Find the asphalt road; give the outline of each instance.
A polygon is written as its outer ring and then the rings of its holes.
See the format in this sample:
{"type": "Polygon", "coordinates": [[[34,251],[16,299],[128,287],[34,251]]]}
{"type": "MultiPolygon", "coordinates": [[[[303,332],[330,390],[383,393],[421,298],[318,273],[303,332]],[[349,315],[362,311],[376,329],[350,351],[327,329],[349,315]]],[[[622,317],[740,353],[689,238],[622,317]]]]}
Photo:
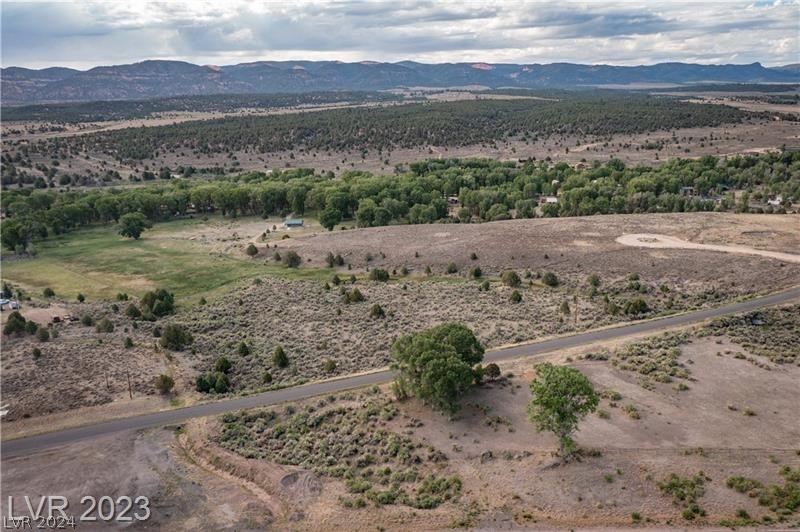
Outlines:
{"type": "MultiPolygon", "coordinates": [[[[393,373],[390,369],[376,372],[261,393],[238,398],[200,404],[193,406],[98,423],[2,442],[0,453],[4,459],[117,432],[142,429],[150,427],[180,424],[191,418],[209,416],[237,410],[265,406],[387,382],[393,378],[393,373]]],[[[650,332],[687,325],[723,315],[750,311],[760,308],[789,302],[800,297],[800,286],[786,291],[710,309],[701,310],[659,319],[645,321],[499,349],[487,352],[484,358],[485,362],[494,362],[516,358],[532,356],[637,334],[650,332]]]]}

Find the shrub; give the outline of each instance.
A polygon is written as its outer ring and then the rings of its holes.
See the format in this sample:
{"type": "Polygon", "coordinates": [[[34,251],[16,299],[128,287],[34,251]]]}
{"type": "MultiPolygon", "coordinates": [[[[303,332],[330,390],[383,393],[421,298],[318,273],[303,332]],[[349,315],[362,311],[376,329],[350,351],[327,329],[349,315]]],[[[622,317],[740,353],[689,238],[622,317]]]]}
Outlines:
{"type": "Polygon", "coordinates": [[[215,376],[213,389],[218,393],[227,393],[230,388],[230,382],[229,378],[227,374],[221,373],[216,373],[215,376]]]}
{"type": "Polygon", "coordinates": [[[80,304],[81,303],[85,302],[85,296],[81,293],[80,292],[77,296],[77,300],[80,304]]]}
{"type": "Polygon", "coordinates": [[[555,273],[547,271],[542,277],[542,282],[546,285],[551,287],[555,287],[559,285],[559,280],[555,273]]]}
{"type": "Polygon", "coordinates": [[[369,280],[373,281],[386,282],[388,281],[390,277],[389,273],[385,270],[377,268],[370,271],[369,276],[369,280]]]}
{"type": "Polygon", "coordinates": [[[132,348],[134,345],[133,341],[130,337],[126,337],[124,340],[124,344],[123,344],[126,349],[132,348]]]}
{"type": "Polygon", "coordinates": [[[22,333],[26,331],[26,319],[17,311],[13,311],[9,316],[7,321],[3,329],[3,335],[9,335],[17,333],[22,333]]]}
{"type": "Polygon", "coordinates": [[[513,303],[518,303],[522,301],[522,297],[518,290],[513,290],[510,297],[510,301],[513,303]]]}
{"type": "Polygon", "coordinates": [[[469,274],[471,278],[477,279],[481,277],[482,277],[482,271],[480,267],[476,266],[470,269],[469,274]]]}
{"type": "Polygon", "coordinates": [[[599,276],[595,274],[591,274],[588,279],[590,286],[597,288],[601,285],[601,281],[599,276]]]}
{"type": "Polygon", "coordinates": [[[481,284],[479,288],[480,290],[485,291],[489,291],[490,287],[490,283],[488,280],[484,280],[481,284]]]}
{"type": "Polygon", "coordinates": [[[91,315],[87,314],[84,314],[81,318],[81,324],[85,326],[90,326],[94,325],[94,320],[91,315]]]}
{"type": "Polygon", "coordinates": [[[490,363],[485,366],[483,373],[484,377],[490,380],[494,380],[500,377],[501,373],[500,369],[498,365],[494,363],[490,363]]]}
{"type": "Polygon", "coordinates": [[[162,317],[174,313],[174,294],[164,289],[159,289],[155,291],[149,291],[142,297],[141,302],[142,311],[143,316],[147,314],[151,314],[156,317],[162,317]]]}
{"type": "Polygon", "coordinates": [[[290,362],[288,356],[281,345],[278,345],[274,350],[272,359],[273,365],[279,368],[287,368],[290,362]]]}
{"type": "Polygon", "coordinates": [[[229,372],[232,367],[232,365],[228,358],[224,356],[219,356],[215,362],[214,369],[215,372],[226,374],[229,372]]]}
{"type": "Polygon", "coordinates": [[[456,264],[452,262],[450,263],[449,263],[446,269],[446,273],[449,274],[454,274],[458,272],[458,268],[456,264]]]}
{"type": "Polygon", "coordinates": [[[560,310],[562,314],[568,315],[572,312],[571,311],[568,301],[564,300],[560,306],[560,310]]]}
{"type": "Polygon", "coordinates": [[[245,252],[248,256],[253,257],[258,254],[258,248],[252,243],[250,243],[247,247],[245,251],[245,252]]]}
{"type": "Polygon", "coordinates": [[[238,346],[237,351],[239,355],[240,356],[244,357],[249,356],[250,352],[251,352],[249,347],[245,341],[241,341],[238,346]]]}
{"type": "Polygon", "coordinates": [[[32,352],[33,358],[36,359],[40,358],[42,354],[41,350],[37,347],[32,350],[32,352]]]}
{"type": "Polygon", "coordinates": [[[365,298],[358,288],[355,288],[351,291],[345,292],[344,297],[344,302],[349,304],[350,303],[356,303],[365,301],[365,298]]]}
{"type": "Polygon", "coordinates": [[[50,334],[48,330],[46,328],[39,326],[36,332],[36,336],[39,342],[47,342],[50,338],[50,334]]]}
{"type": "Polygon", "coordinates": [[[478,258],[477,254],[474,252],[472,252],[470,256],[470,259],[473,260],[477,260],[478,258]]]}
{"type": "Polygon", "coordinates": [[[114,324],[107,318],[103,318],[97,323],[96,328],[96,332],[101,333],[110,333],[114,331],[114,324]]]}
{"type": "Polygon", "coordinates": [[[323,363],[323,370],[327,373],[332,373],[336,370],[337,366],[336,362],[334,360],[328,359],[323,363]]]}
{"type": "Polygon", "coordinates": [[[301,257],[293,250],[288,250],[283,257],[283,261],[286,266],[290,268],[295,268],[299,267],[302,262],[301,257]]]}
{"type": "Polygon", "coordinates": [[[173,378],[164,374],[160,374],[156,379],[155,385],[158,391],[163,395],[170,393],[174,387],[175,382],[173,378]]]}
{"type": "Polygon", "coordinates": [[[35,335],[39,327],[39,325],[35,322],[31,320],[27,320],[24,325],[25,331],[26,333],[31,335],[35,335]]]}
{"type": "Polygon", "coordinates": [[[502,283],[507,286],[514,288],[518,288],[521,284],[521,280],[518,274],[514,270],[510,270],[502,273],[501,278],[502,283]]]}
{"type": "Polygon", "coordinates": [[[265,384],[270,384],[273,380],[272,374],[268,371],[265,371],[263,375],[262,379],[265,384]]]}
{"type": "Polygon", "coordinates": [[[132,303],[131,302],[126,309],[126,315],[131,318],[134,319],[141,317],[142,314],[138,307],[132,303]]]}
{"type": "Polygon", "coordinates": [[[650,311],[650,309],[647,303],[644,299],[640,298],[635,298],[626,302],[624,309],[625,314],[630,315],[636,316],[645,314],[650,311]]]}
{"type": "Polygon", "coordinates": [[[370,310],[370,317],[377,319],[385,317],[385,313],[381,306],[377,303],[373,305],[372,306],[370,310]]]}
{"type": "Polygon", "coordinates": [[[164,348],[175,351],[181,351],[187,345],[193,343],[193,337],[183,326],[175,324],[169,324],[163,329],[159,344],[164,348]]]}

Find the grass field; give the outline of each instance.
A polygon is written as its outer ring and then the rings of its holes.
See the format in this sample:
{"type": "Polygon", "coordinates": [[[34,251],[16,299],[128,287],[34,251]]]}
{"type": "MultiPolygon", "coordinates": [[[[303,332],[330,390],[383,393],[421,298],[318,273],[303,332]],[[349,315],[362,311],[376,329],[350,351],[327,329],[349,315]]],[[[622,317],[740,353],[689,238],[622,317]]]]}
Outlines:
{"type": "Polygon", "coordinates": [[[264,264],[263,260],[247,258],[243,253],[223,253],[181,236],[182,232],[200,227],[209,221],[181,220],[158,224],[151,230],[145,232],[140,240],[125,239],[116,234],[114,226],[81,230],[37,244],[38,255],[31,259],[3,261],[2,279],[21,286],[34,296],[39,295],[45,287],[51,287],[59,298],[73,301],[79,292],[91,299],[113,299],[119,291],[138,296],[155,287],[167,287],[180,297],[206,295],[241,279],[267,275],[297,279],[328,279],[332,270],[320,268],[289,269],[277,264],[264,264]]]}

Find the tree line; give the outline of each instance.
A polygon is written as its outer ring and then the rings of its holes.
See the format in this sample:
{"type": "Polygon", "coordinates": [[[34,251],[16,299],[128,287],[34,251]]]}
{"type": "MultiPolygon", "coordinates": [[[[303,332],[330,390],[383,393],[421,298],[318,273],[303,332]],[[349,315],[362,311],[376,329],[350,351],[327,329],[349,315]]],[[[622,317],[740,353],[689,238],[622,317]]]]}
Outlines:
{"type": "MultiPolygon", "coordinates": [[[[30,242],[92,224],[118,223],[125,214],[139,213],[149,222],[163,221],[195,214],[283,216],[317,215],[325,228],[332,229],[345,220],[354,220],[358,226],[367,227],[401,223],[480,222],[518,217],[591,215],[596,214],[730,210],[749,212],[752,200],[764,199],[765,194],[781,195],[785,205],[800,198],[800,152],[786,151],[721,159],[710,155],[697,159],[673,159],[657,167],[643,166],[628,167],[621,161],[596,162],[586,169],[545,161],[509,162],[485,159],[429,160],[411,164],[408,170],[396,175],[375,175],[365,172],[348,172],[337,178],[331,173],[317,173],[309,169],[276,170],[270,173],[253,172],[203,181],[173,179],[163,183],[127,189],[114,188],[64,191],[23,189],[5,192],[1,201],[6,220],[2,224],[2,246],[24,252],[30,242]],[[540,196],[557,196],[558,202],[539,205],[540,196]],[[693,196],[682,194],[681,187],[693,187],[693,196]],[[458,208],[451,208],[452,198],[458,198],[458,208]]],[[[769,212],[784,208],[768,206],[769,212]]]]}

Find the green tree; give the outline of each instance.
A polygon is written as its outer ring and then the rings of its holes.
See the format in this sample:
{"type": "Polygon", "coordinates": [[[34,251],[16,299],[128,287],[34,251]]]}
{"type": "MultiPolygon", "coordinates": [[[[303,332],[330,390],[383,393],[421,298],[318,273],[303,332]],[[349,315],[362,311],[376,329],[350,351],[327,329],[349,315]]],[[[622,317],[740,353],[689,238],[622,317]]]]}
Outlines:
{"type": "Polygon", "coordinates": [[[145,215],[140,212],[134,212],[132,213],[128,213],[120,217],[118,227],[118,233],[124,237],[136,239],[139,239],[144,230],[152,227],[152,223],[145,215]]]}
{"type": "Polygon", "coordinates": [[[107,318],[103,318],[96,324],[96,332],[101,333],[110,333],[114,331],[114,324],[107,318]]]}
{"type": "Polygon", "coordinates": [[[283,261],[286,266],[290,268],[295,268],[299,267],[302,262],[301,258],[294,250],[290,250],[285,253],[283,257],[283,261]]]}
{"type": "Polygon", "coordinates": [[[248,345],[245,341],[241,341],[239,344],[237,351],[238,351],[239,356],[245,357],[249,355],[251,351],[249,346],[248,345]]]}
{"type": "Polygon", "coordinates": [[[386,282],[389,280],[390,276],[386,270],[376,268],[371,270],[369,276],[369,280],[382,282],[386,282]]]}
{"type": "Polygon", "coordinates": [[[624,310],[625,314],[630,315],[637,316],[645,314],[650,311],[650,309],[647,303],[644,299],[640,298],[637,298],[629,300],[625,303],[624,310]]]}
{"type": "Polygon", "coordinates": [[[576,447],[572,437],[581,419],[596,409],[599,399],[590,381],[579,371],[573,368],[546,363],[536,366],[536,378],[529,384],[533,396],[527,408],[529,418],[537,430],[554,432],[559,441],[560,453],[563,460],[568,461],[573,457],[576,447]]]}
{"type": "Polygon", "coordinates": [[[165,348],[174,351],[181,351],[185,346],[190,344],[194,341],[193,337],[183,326],[175,324],[169,324],[163,329],[159,344],[165,348]]]}
{"type": "Polygon", "coordinates": [[[164,374],[160,374],[156,379],[155,385],[158,391],[163,395],[169,394],[174,387],[175,382],[173,378],[164,374]]]}
{"type": "Polygon", "coordinates": [[[555,287],[559,285],[559,280],[555,273],[549,271],[544,274],[542,278],[542,282],[546,285],[551,287],[555,287]]]}
{"type": "Polygon", "coordinates": [[[220,373],[227,374],[230,370],[232,368],[232,364],[228,358],[224,356],[219,356],[215,362],[214,369],[215,372],[220,373]]]}
{"type": "Polygon", "coordinates": [[[36,336],[39,341],[42,342],[47,342],[50,338],[50,334],[47,328],[39,326],[36,332],[36,336]]]}
{"type": "Polygon", "coordinates": [[[141,312],[137,306],[132,303],[130,303],[126,309],[126,315],[131,318],[134,319],[141,317],[141,312]]]}
{"type": "Polygon", "coordinates": [[[17,311],[13,311],[9,316],[3,329],[3,335],[10,335],[18,333],[22,333],[26,332],[26,319],[17,311]]]}
{"type": "Polygon", "coordinates": [[[258,249],[253,243],[249,243],[245,251],[248,256],[253,257],[257,255],[258,253],[258,249]]]}
{"type": "Polygon", "coordinates": [[[275,349],[273,353],[273,365],[279,368],[284,368],[288,367],[290,362],[288,356],[282,346],[278,345],[275,349]]]}
{"type": "Polygon", "coordinates": [[[501,276],[501,280],[504,285],[514,288],[518,288],[521,284],[521,280],[519,276],[516,272],[512,270],[504,271],[501,276]]]}
{"type": "Polygon", "coordinates": [[[469,329],[462,325],[450,323],[438,326],[419,333],[403,336],[392,345],[393,368],[398,370],[399,374],[395,382],[395,389],[400,397],[411,395],[430,403],[436,408],[453,414],[458,408],[458,400],[476,380],[475,365],[482,360],[484,349],[469,329]]]}
{"type": "Polygon", "coordinates": [[[341,211],[333,207],[327,207],[319,214],[319,221],[322,226],[330,231],[342,220],[342,215],[341,211]]]}
{"type": "Polygon", "coordinates": [[[519,303],[522,301],[522,297],[519,291],[515,289],[514,289],[511,294],[510,299],[511,302],[515,303],[519,303]]]}

